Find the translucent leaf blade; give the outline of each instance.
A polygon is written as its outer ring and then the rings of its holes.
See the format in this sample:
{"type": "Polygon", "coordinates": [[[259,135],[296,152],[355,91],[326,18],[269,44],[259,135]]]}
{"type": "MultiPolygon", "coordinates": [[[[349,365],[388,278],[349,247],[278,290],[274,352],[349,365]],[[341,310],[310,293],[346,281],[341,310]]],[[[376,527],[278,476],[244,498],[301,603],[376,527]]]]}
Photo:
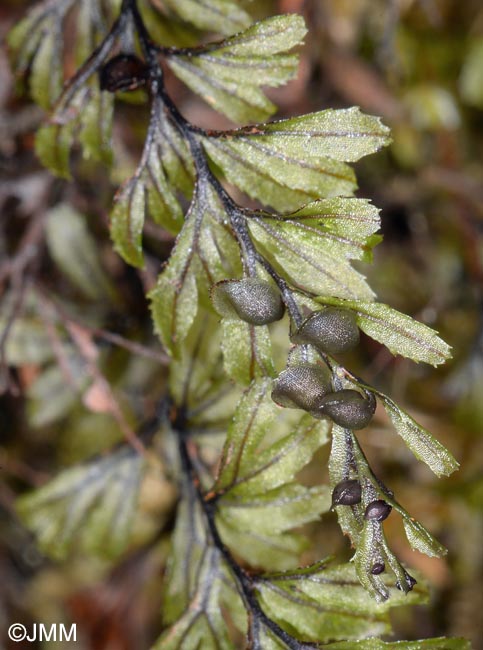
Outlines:
{"type": "Polygon", "coordinates": [[[207,72],[199,62],[179,57],[169,59],[168,63],[175,74],[180,79],[194,92],[199,95],[214,109],[225,114],[234,121],[240,123],[253,120],[257,121],[266,119],[275,112],[276,108],[274,104],[267,99],[264,94],[257,86],[251,85],[240,86],[232,79],[217,78],[213,76],[213,71],[207,72]]]}
{"type": "Polygon", "coordinates": [[[165,624],[172,624],[180,617],[189,605],[190,596],[197,588],[197,573],[202,560],[207,540],[205,534],[202,514],[197,503],[191,501],[187,498],[182,498],[178,505],[176,516],[176,523],[171,542],[171,551],[168,558],[164,588],[164,596],[165,604],[163,608],[163,620],[165,624]],[[189,557],[189,562],[185,561],[189,557]]]}
{"type": "Polygon", "coordinates": [[[480,35],[470,45],[464,61],[459,80],[459,86],[461,95],[466,104],[480,108],[483,108],[483,39],[480,35]]]}
{"type": "Polygon", "coordinates": [[[186,145],[173,125],[166,116],[160,98],[154,97],[151,109],[151,116],[142,157],[134,174],[119,190],[111,217],[111,233],[116,248],[126,261],[135,266],[143,266],[142,235],[146,211],[160,225],[170,232],[177,234],[181,229],[183,222],[183,213],[175,190],[191,191],[194,172],[193,164],[186,145]]]}
{"type": "Polygon", "coordinates": [[[27,411],[29,423],[33,427],[43,427],[65,418],[79,401],[83,391],[89,383],[89,378],[86,372],[85,365],[77,353],[68,346],[64,346],[65,365],[69,374],[69,381],[66,381],[65,371],[56,364],[51,364],[40,373],[28,389],[28,407],[27,411]]]}
{"type": "Polygon", "coordinates": [[[83,154],[86,159],[91,159],[102,163],[108,166],[112,165],[112,145],[111,141],[114,104],[114,96],[110,93],[100,91],[96,81],[90,88],[90,98],[80,116],[80,121],[79,142],[82,148],[83,154]]]}
{"type": "Polygon", "coordinates": [[[292,78],[297,72],[298,56],[283,54],[301,42],[306,32],[303,18],[293,15],[273,17],[255,24],[245,31],[218,43],[208,44],[194,51],[188,56],[182,52],[173,51],[168,56],[168,63],[177,76],[216,110],[220,111],[236,122],[258,121],[266,119],[277,109],[265,96],[260,89],[261,86],[278,86],[292,78]]]}
{"type": "Polygon", "coordinates": [[[299,14],[288,14],[271,17],[256,23],[244,31],[231,37],[220,43],[219,50],[225,54],[228,53],[232,56],[263,57],[286,51],[300,44],[307,32],[304,20],[299,14]]]}
{"type": "Polygon", "coordinates": [[[245,150],[231,140],[218,137],[214,138],[203,138],[203,144],[208,154],[221,170],[229,182],[238,187],[249,196],[259,200],[264,204],[282,212],[295,210],[307,202],[323,197],[352,194],[356,187],[355,175],[352,169],[346,164],[326,158],[313,163],[304,157],[290,157],[261,149],[255,150],[251,147],[245,150]]]}
{"type": "MultiPolygon", "coordinates": [[[[234,650],[234,645],[230,642],[225,621],[219,606],[219,594],[221,585],[220,556],[218,549],[210,547],[203,552],[200,560],[196,563],[197,571],[195,584],[189,594],[189,603],[179,618],[165,632],[154,646],[152,650],[195,650],[201,647],[211,650],[234,650]]],[[[191,557],[187,560],[194,564],[191,557]]]]}
{"type": "Polygon", "coordinates": [[[425,602],[427,596],[426,590],[421,589],[417,592],[413,592],[407,597],[395,588],[391,588],[391,599],[385,603],[378,603],[367,598],[366,590],[358,583],[353,564],[340,565],[332,568],[323,563],[299,570],[295,569],[279,574],[263,576],[257,586],[263,608],[270,617],[299,638],[314,641],[326,641],[338,639],[356,639],[362,636],[385,633],[390,629],[388,613],[391,607],[404,604],[425,602]]]}
{"type": "Polygon", "coordinates": [[[220,335],[220,329],[217,325],[217,320],[215,316],[201,307],[199,313],[182,347],[179,356],[172,360],[169,379],[170,395],[177,405],[181,405],[185,408],[198,410],[213,388],[221,381],[226,387],[226,379],[221,364],[220,335]]]}
{"type": "Polygon", "coordinates": [[[434,437],[388,397],[378,392],[378,396],[382,399],[385,408],[397,432],[403,439],[406,444],[416,457],[427,464],[434,473],[438,476],[448,476],[457,469],[459,465],[450,452],[434,437]]]}
{"type": "Polygon", "coordinates": [[[274,371],[271,354],[271,344],[268,326],[255,326],[240,320],[233,320],[224,318],[221,322],[222,332],[222,348],[225,371],[229,378],[246,387],[257,377],[274,376],[274,371]]]}
{"type": "Polygon", "coordinates": [[[445,638],[441,637],[439,638],[424,639],[415,641],[390,641],[386,642],[376,638],[346,642],[331,643],[326,647],[330,650],[351,650],[355,649],[368,650],[404,650],[471,650],[471,646],[469,642],[461,638],[445,638]]]}
{"type": "Polygon", "coordinates": [[[427,530],[418,522],[409,518],[404,518],[403,522],[407,538],[410,544],[413,549],[425,554],[429,557],[441,557],[445,555],[447,551],[437,540],[433,538],[427,530]]]}
{"type": "Polygon", "coordinates": [[[107,457],[82,466],[78,466],[65,470],[42,488],[18,500],[17,509],[22,519],[37,536],[43,550],[57,558],[63,558],[73,549],[79,547],[108,556],[116,556],[125,549],[129,541],[130,526],[134,513],[144,462],[132,449],[123,448],[107,457]]]}
{"type": "Polygon", "coordinates": [[[249,495],[239,497],[223,496],[219,502],[219,506],[226,521],[230,521],[234,527],[241,531],[253,531],[265,535],[276,535],[317,519],[330,508],[330,493],[326,486],[308,488],[294,483],[290,483],[256,496],[249,495]]]}
{"type": "MultiPolygon", "coordinates": [[[[4,346],[4,356],[7,363],[13,366],[20,366],[26,364],[40,365],[53,358],[53,352],[52,345],[44,324],[41,320],[35,317],[25,316],[21,316],[16,318],[9,331],[9,334],[4,346]]],[[[0,330],[4,332],[8,321],[4,316],[0,316],[0,330]]]]}
{"type": "Polygon", "coordinates": [[[166,4],[170,10],[176,13],[185,21],[192,23],[198,28],[212,32],[215,31],[224,34],[230,34],[241,30],[248,26],[251,22],[251,17],[236,3],[229,0],[204,0],[201,7],[197,0],[166,0],[166,4]]]}
{"type": "Polygon", "coordinates": [[[445,362],[450,356],[450,348],[436,333],[433,329],[390,307],[381,303],[360,301],[356,302],[346,301],[339,301],[329,298],[320,298],[320,302],[339,305],[353,310],[356,314],[359,327],[369,336],[386,346],[392,354],[405,356],[417,362],[421,361],[435,366],[445,362]]]}
{"type": "Polygon", "coordinates": [[[69,165],[70,153],[74,140],[74,124],[70,123],[66,125],[54,124],[47,123],[38,130],[35,139],[35,152],[41,163],[53,173],[61,178],[70,179],[71,175],[69,165]]]}
{"type": "Polygon", "coordinates": [[[223,491],[230,487],[241,473],[242,477],[250,467],[259,445],[263,439],[264,435],[269,432],[277,416],[277,407],[270,397],[271,381],[266,378],[252,383],[249,389],[243,396],[238,405],[234,415],[233,421],[228,430],[217,478],[213,489],[217,491],[223,491]]]}
{"type": "Polygon", "coordinates": [[[194,219],[187,219],[185,225],[178,237],[168,263],[158,279],[156,287],[150,292],[151,308],[155,328],[167,350],[174,353],[187,336],[198,310],[198,299],[197,276],[201,271],[193,242],[196,232],[194,219]]]}
{"type": "Polygon", "coordinates": [[[308,415],[303,415],[297,423],[292,426],[291,432],[253,456],[251,465],[243,475],[239,475],[230,491],[231,496],[244,496],[261,494],[270,489],[274,489],[294,480],[297,472],[309,462],[317,449],[327,442],[329,427],[327,421],[318,421],[308,415]]]}
{"type": "Polygon", "coordinates": [[[145,212],[145,189],[143,184],[136,179],[130,179],[120,191],[110,217],[110,230],[115,249],[129,264],[138,267],[142,267],[144,263],[142,244],[142,235],[145,212]]]}
{"type": "Polygon", "coordinates": [[[380,229],[379,210],[365,199],[345,198],[336,197],[331,199],[324,199],[310,203],[294,213],[288,214],[283,217],[284,223],[305,233],[307,237],[319,242],[321,249],[325,248],[334,255],[341,255],[347,258],[372,261],[372,249],[381,239],[374,234],[380,229]]]}
{"type": "MultiPolygon", "coordinates": [[[[225,228],[226,216],[220,200],[212,188],[204,188],[195,194],[169,260],[159,277],[156,287],[150,292],[151,306],[155,327],[165,346],[172,354],[178,354],[182,343],[190,331],[200,303],[210,306],[209,295],[211,286],[231,273],[239,274],[241,266],[239,249],[230,230],[225,228]]],[[[236,371],[243,373],[246,369],[238,357],[235,359],[236,371]]],[[[267,341],[262,332],[257,335],[256,341],[266,346],[267,341]]]]}
{"type": "Polygon", "coordinates": [[[242,558],[250,565],[254,567],[262,567],[269,570],[283,570],[294,566],[299,560],[301,554],[308,546],[307,540],[305,536],[293,533],[263,534],[257,531],[245,530],[241,532],[239,528],[233,525],[233,521],[227,521],[224,517],[222,512],[217,518],[217,526],[222,539],[226,546],[234,550],[237,556],[242,558]]]}
{"type": "Polygon", "coordinates": [[[321,250],[320,243],[312,234],[300,229],[284,227],[284,220],[278,222],[268,219],[255,217],[249,220],[249,228],[257,243],[265,254],[282,276],[293,286],[313,295],[327,294],[344,297],[356,297],[364,299],[372,298],[373,293],[361,274],[351,267],[350,262],[326,248],[321,250]]]}
{"type": "Polygon", "coordinates": [[[62,67],[56,64],[59,59],[59,52],[62,46],[62,38],[60,26],[56,20],[48,22],[51,22],[40,40],[38,49],[33,60],[32,69],[30,77],[30,91],[33,98],[42,108],[48,110],[60,94],[62,82],[62,67]]]}
{"type": "Polygon", "coordinates": [[[85,218],[66,204],[60,204],[55,208],[49,211],[46,227],[46,234],[49,251],[54,260],[61,270],[82,293],[93,300],[108,299],[114,295],[114,291],[101,265],[95,240],[89,232],[85,223],[85,218]]]}
{"type": "Polygon", "coordinates": [[[340,161],[353,162],[378,150],[389,143],[389,129],[381,123],[379,118],[361,113],[358,108],[336,110],[332,109],[257,126],[256,129],[243,128],[237,136],[245,142],[259,143],[287,156],[303,156],[309,160],[327,157],[340,161]]]}

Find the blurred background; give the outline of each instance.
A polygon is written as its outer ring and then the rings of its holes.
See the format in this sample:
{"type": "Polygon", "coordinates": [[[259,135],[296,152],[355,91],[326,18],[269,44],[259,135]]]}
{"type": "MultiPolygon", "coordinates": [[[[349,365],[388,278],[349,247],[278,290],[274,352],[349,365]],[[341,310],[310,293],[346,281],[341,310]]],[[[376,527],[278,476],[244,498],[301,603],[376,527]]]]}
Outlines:
{"type": "MultiPolygon", "coordinates": [[[[445,635],[466,636],[476,649],[483,648],[483,516],[483,6],[480,0],[258,0],[247,5],[256,18],[289,11],[304,14],[309,29],[296,80],[267,94],[280,108],[279,117],[356,105],[366,112],[381,116],[392,132],[392,146],[356,165],[360,196],[370,198],[381,209],[383,241],[376,249],[373,267],[363,267],[379,299],[435,328],[453,348],[453,360],[436,370],[395,358],[366,337],[346,365],[395,399],[452,451],[461,464],[461,471],[442,481],[412,457],[379,411],[372,429],[361,434],[361,442],[375,470],[397,495],[400,502],[450,549],[445,560],[433,560],[410,550],[397,517],[388,519],[386,531],[399,558],[425,575],[433,591],[431,605],[396,611],[392,617],[398,639],[445,635]]],[[[85,168],[73,185],[53,179],[40,167],[33,152],[33,135],[44,113],[16,92],[5,49],[0,54],[0,348],[1,352],[0,447],[0,631],[12,621],[77,621],[83,638],[71,647],[98,650],[146,650],[159,633],[160,587],[175,502],[175,490],[168,480],[155,470],[143,486],[134,548],[115,563],[80,555],[57,564],[42,555],[14,512],[14,497],[43,483],[60,468],[99,452],[120,438],[116,407],[101,390],[101,380],[86,393],[80,365],[71,386],[63,380],[55,354],[45,381],[46,349],[58,343],[52,315],[64,303],[77,314],[85,346],[94,341],[99,349],[98,372],[109,381],[130,425],[152,408],[164,382],[163,354],[153,335],[142,290],[151,287],[173,240],[152,225],[147,234],[148,265],[142,273],[125,267],[111,250],[107,230],[107,216],[115,184],[126,178],[141,149],[146,125],[146,107],[125,105],[117,109],[115,132],[116,170],[112,179],[103,168],[85,168]],[[82,282],[56,252],[55,235],[46,240],[40,223],[47,207],[67,204],[85,217],[99,254],[98,291],[88,297],[82,282]],[[16,258],[20,272],[13,272],[6,261],[16,258]],[[10,314],[16,313],[15,327],[9,325],[10,314]],[[139,349],[125,349],[134,340],[139,349]]],[[[304,562],[330,554],[350,558],[350,550],[332,514],[307,529],[314,543],[304,562]]],[[[230,126],[170,75],[167,86],[182,112],[194,123],[220,129],[230,126]]],[[[22,17],[32,2],[4,0],[0,7],[0,38],[22,17]]],[[[327,451],[323,450],[304,473],[308,481],[320,481],[326,474],[327,451]]],[[[73,63],[66,56],[66,73],[71,74],[73,63]]],[[[29,647],[61,647],[57,643],[29,647]]]]}

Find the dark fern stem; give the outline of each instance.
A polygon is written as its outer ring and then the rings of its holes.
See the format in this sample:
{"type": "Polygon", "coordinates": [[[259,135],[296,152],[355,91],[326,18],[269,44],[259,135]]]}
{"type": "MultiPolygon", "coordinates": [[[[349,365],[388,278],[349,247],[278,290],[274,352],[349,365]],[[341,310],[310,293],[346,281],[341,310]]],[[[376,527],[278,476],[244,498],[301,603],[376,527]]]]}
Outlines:
{"type": "Polygon", "coordinates": [[[196,499],[199,504],[204,515],[211,542],[223,559],[236,582],[238,590],[248,614],[248,650],[263,650],[260,638],[260,634],[264,626],[270,631],[291,650],[316,650],[320,645],[303,643],[284,630],[263,611],[256,597],[257,578],[253,576],[238,563],[222,540],[216,523],[217,505],[217,500],[220,495],[215,493],[205,494],[201,487],[201,481],[189,448],[190,435],[181,410],[176,413],[172,423],[173,430],[177,436],[178,444],[178,450],[184,479],[188,479],[187,489],[190,500],[196,499]]]}

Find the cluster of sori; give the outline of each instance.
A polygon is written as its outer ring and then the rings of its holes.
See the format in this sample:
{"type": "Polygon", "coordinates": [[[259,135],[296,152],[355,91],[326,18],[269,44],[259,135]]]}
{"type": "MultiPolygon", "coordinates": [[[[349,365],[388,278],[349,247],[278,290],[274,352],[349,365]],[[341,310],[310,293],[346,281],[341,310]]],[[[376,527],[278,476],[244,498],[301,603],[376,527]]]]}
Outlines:
{"type": "MultiPolygon", "coordinates": [[[[377,407],[374,395],[368,391],[345,389],[334,390],[332,372],[324,361],[324,356],[343,353],[352,349],[359,343],[359,330],[354,313],[349,310],[331,307],[326,307],[311,313],[291,334],[290,339],[295,345],[312,346],[321,354],[321,363],[301,362],[291,364],[275,378],[271,397],[281,407],[303,409],[316,418],[328,418],[345,429],[358,430],[368,426],[377,407]]],[[[212,288],[212,300],[217,311],[224,317],[239,318],[253,325],[264,325],[280,320],[284,314],[284,306],[279,290],[268,281],[253,277],[222,281],[212,288]]],[[[362,502],[362,490],[360,482],[354,478],[338,482],[332,492],[332,506],[354,506],[362,502]]],[[[374,523],[385,521],[393,508],[383,499],[375,499],[366,506],[363,518],[374,523]]],[[[385,571],[385,564],[382,559],[373,564],[371,574],[377,575],[385,571]]],[[[407,575],[412,587],[415,580],[407,575]]]]}
{"type": "MultiPolygon", "coordinates": [[[[361,503],[362,497],[362,489],[359,481],[355,479],[348,479],[338,483],[333,490],[332,495],[332,509],[336,506],[353,506],[361,503]]],[[[364,518],[369,521],[376,522],[382,522],[391,514],[392,506],[382,499],[377,499],[370,502],[365,509],[364,518]]],[[[381,559],[374,562],[371,568],[372,575],[379,575],[385,571],[385,562],[381,559]]],[[[405,577],[410,589],[417,583],[413,577],[406,573],[405,577]]]]}
{"type": "MultiPolygon", "coordinates": [[[[337,425],[354,430],[362,429],[368,425],[374,413],[376,404],[372,394],[349,389],[332,391],[331,373],[327,366],[316,363],[297,363],[288,367],[275,380],[272,395],[273,400],[282,407],[303,409],[316,418],[330,417],[337,425]]],[[[267,324],[281,319],[284,313],[284,307],[279,291],[267,281],[251,277],[238,280],[230,280],[219,283],[213,288],[212,296],[215,307],[220,314],[226,317],[238,317],[253,325],[267,324]]],[[[323,354],[337,354],[346,352],[356,346],[359,340],[359,331],[355,316],[352,311],[331,307],[326,307],[309,315],[291,335],[292,343],[303,345],[311,345],[323,354]]]]}

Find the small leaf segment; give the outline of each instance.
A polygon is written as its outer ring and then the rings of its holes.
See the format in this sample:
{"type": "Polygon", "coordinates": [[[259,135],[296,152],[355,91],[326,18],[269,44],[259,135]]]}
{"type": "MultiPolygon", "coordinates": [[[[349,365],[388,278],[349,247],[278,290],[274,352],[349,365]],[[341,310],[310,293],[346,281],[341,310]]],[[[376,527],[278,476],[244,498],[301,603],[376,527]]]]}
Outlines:
{"type": "MultiPolygon", "coordinates": [[[[336,358],[358,345],[360,329],[395,353],[437,366],[449,356],[449,348],[433,330],[378,302],[363,276],[351,266],[351,259],[370,261],[373,247],[380,241],[378,211],[367,200],[352,198],[356,179],[349,164],[389,143],[388,128],[356,109],[326,111],[223,131],[205,130],[186,121],[165,89],[163,64],[212,107],[239,123],[264,121],[276,110],[260,87],[282,85],[296,73],[297,56],[289,51],[301,42],[306,32],[302,17],[291,15],[270,18],[250,26],[250,16],[234,2],[222,0],[166,0],[167,9],[198,27],[236,35],[197,47],[170,47],[155,43],[146,25],[158,25],[152,4],[127,0],[108,2],[112,25],[103,36],[80,1],[81,34],[88,34],[91,51],[61,92],[58,77],[44,78],[62,43],[56,36],[74,3],[62,0],[41,4],[9,37],[21,71],[31,70],[31,93],[46,108],[57,95],[50,119],[37,135],[36,149],[42,162],[61,177],[71,175],[71,150],[78,143],[85,156],[109,163],[114,94],[144,91],[152,107],[144,149],[135,173],[119,188],[111,218],[111,233],[115,248],[130,265],[143,267],[143,228],[148,217],[176,236],[175,246],[150,296],[155,328],[171,358],[169,426],[180,467],[180,501],[167,580],[165,622],[168,627],[155,648],[233,648],[220,607],[227,604],[235,627],[246,633],[250,649],[310,649],[325,643],[333,649],[355,647],[353,640],[388,632],[386,610],[408,593],[415,603],[424,593],[388,547],[382,523],[394,510],[402,516],[409,543],[417,550],[438,557],[446,550],[398,504],[393,494],[372,471],[354,433],[370,424],[379,400],[410,449],[438,475],[449,475],[458,465],[449,452],[390,399],[353,375],[336,358]],[[303,548],[303,538],[290,529],[315,519],[331,506],[356,549],[352,564],[333,569],[325,562],[303,569],[288,570],[303,548]],[[240,401],[228,429],[215,476],[206,467],[198,434],[215,426],[202,418],[219,398],[211,392],[226,383],[227,375],[240,401]],[[333,439],[329,464],[332,498],[325,488],[304,488],[295,478],[330,433],[333,439]],[[269,325],[288,316],[291,348],[285,369],[277,374],[273,366],[269,325]],[[220,178],[267,206],[267,210],[248,209],[236,204],[220,178]],[[298,412],[299,420],[284,418],[287,408],[298,412]],[[38,27],[51,29],[47,39],[38,38],[38,27]],[[225,376],[220,375],[218,349],[222,350],[225,376]],[[371,602],[358,592],[364,588],[375,598],[371,602]],[[272,570],[267,574],[245,568],[272,570]]],[[[90,474],[81,471],[22,505],[25,515],[59,488],[65,497],[90,474]]],[[[427,640],[416,647],[465,648],[459,640],[427,640]]],[[[357,641],[357,647],[384,648],[382,640],[357,641]]],[[[129,468],[134,462],[129,454],[122,462],[129,468]]]]}

